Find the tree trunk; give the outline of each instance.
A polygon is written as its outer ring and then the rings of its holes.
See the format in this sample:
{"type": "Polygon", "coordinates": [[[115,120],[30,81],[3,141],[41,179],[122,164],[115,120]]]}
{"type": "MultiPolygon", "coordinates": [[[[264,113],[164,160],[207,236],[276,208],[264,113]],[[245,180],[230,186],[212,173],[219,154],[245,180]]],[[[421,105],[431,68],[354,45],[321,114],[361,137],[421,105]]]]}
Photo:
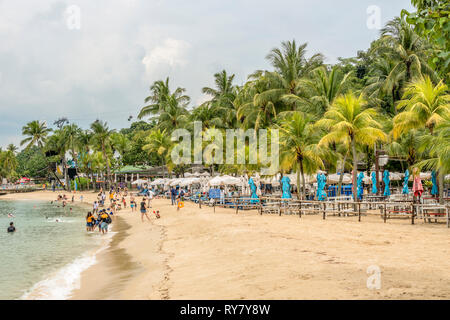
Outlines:
{"type": "Polygon", "coordinates": [[[442,205],[444,205],[444,181],[445,177],[441,170],[439,170],[438,175],[438,179],[439,203],[442,205]]]}
{"type": "Polygon", "coordinates": [[[301,199],[304,200],[306,199],[306,186],[304,172],[303,163],[301,159],[300,164],[300,168],[302,179],[302,195],[301,199]]]}
{"type": "Polygon", "coordinates": [[[110,178],[111,174],[110,167],[106,152],[105,147],[106,146],[102,145],[103,156],[105,160],[106,164],[107,172],[107,178],[106,180],[108,188],[110,187],[110,178]]]}
{"type": "Polygon", "coordinates": [[[301,165],[301,161],[299,161],[300,170],[297,170],[296,178],[297,182],[297,199],[300,200],[301,198],[301,192],[300,177],[301,165]]]}
{"type": "Polygon", "coordinates": [[[343,179],[343,175],[345,170],[345,165],[348,155],[349,151],[348,149],[344,156],[343,163],[341,168],[338,186],[338,191],[337,195],[340,196],[341,196],[341,191],[343,179]]]}
{"type": "Polygon", "coordinates": [[[356,144],[354,140],[354,137],[351,138],[351,142],[353,157],[353,175],[352,179],[353,189],[353,194],[354,202],[357,202],[357,186],[356,188],[357,180],[357,159],[356,148],[356,144]]]}

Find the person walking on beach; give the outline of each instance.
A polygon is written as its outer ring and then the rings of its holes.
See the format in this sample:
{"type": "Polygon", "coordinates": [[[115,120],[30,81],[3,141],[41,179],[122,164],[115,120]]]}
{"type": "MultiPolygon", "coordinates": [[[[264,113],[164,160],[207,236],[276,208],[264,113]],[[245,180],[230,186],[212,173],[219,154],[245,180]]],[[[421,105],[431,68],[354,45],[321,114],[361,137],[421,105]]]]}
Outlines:
{"type": "Polygon", "coordinates": [[[137,210],[136,205],[136,204],[135,200],[133,196],[131,196],[130,199],[130,203],[131,211],[133,212],[137,210]]]}
{"type": "Polygon", "coordinates": [[[16,229],[13,222],[10,222],[10,226],[7,228],[7,232],[9,233],[13,233],[16,232],[16,229]]]}
{"type": "Polygon", "coordinates": [[[99,206],[97,201],[94,201],[93,207],[93,211],[94,215],[96,213],[98,213],[98,208],[99,206]]]}
{"type": "Polygon", "coordinates": [[[140,204],[141,218],[142,222],[144,222],[144,214],[148,220],[149,222],[150,220],[150,219],[147,213],[147,206],[146,199],[145,196],[140,204]]]}

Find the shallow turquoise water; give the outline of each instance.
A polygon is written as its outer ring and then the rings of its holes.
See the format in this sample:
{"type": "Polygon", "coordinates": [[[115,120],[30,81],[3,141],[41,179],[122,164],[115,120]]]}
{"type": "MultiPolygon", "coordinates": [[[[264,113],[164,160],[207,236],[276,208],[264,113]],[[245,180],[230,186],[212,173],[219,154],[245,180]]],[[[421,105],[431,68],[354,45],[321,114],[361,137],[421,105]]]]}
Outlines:
{"type": "MultiPolygon", "coordinates": [[[[55,276],[56,272],[69,264],[73,264],[70,268],[59,274],[63,279],[49,283],[47,287],[43,286],[40,291],[41,298],[60,298],[64,296],[63,292],[67,291],[69,283],[60,280],[77,277],[73,274],[81,271],[81,267],[73,263],[87,252],[99,247],[102,242],[102,236],[96,233],[85,233],[85,220],[86,210],[69,204],[65,209],[58,203],[52,204],[48,201],[0,201],[0,299],[19,299],[37,283],[55,276]],[[18,230],[13,234],[8,234],[6,230],[12,220],[18,230]],[[15,218],[9,218],[8,213],[14,214],[15,218]]],[[[81,260],[78,264],[87,262],[81,260]]]]}

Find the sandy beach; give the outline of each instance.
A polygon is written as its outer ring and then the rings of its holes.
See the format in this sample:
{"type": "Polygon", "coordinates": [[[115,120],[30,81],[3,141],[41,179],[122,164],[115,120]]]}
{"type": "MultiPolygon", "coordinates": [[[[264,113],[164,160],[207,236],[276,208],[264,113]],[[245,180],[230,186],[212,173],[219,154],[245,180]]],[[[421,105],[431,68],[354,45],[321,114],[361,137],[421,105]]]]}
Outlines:
{"type": "MultiPolygon", "coordinates": [[[[151,215],[151,221],[141,222],[139,212],[132,212],[129,208],[118,212],[118,218],[114,223],[114,237],[109,248],[98,254],[97,263],[82,274],[80,289],[74,291],[72,299],[450,299],[450,232],[444,224],[424,224],[421,220],[412,226],[408,220],[390,220],[385,224],[379,216],[363,216],[361,223],[357,217],[330,217],[325,220],[318,216],[294,216],[260,215],[255,211],[241,211],[236,215],[234,209],[226,209],[202,207],[189,202],[179,211],[166,199],[155,199],[152,208],[160,210],[161,220],[151,215]],[[376,265],[381,271],[381,290],[367,289],[367,268],[376,265]]],[[[29,199],[54,200],[57,194],[48,191],[6,195],[0,199],[29,199]]],[[[85,203],[91,204],[97,196],[92,191],[76,194],[77,203],[82,193],[85,203]]]]}

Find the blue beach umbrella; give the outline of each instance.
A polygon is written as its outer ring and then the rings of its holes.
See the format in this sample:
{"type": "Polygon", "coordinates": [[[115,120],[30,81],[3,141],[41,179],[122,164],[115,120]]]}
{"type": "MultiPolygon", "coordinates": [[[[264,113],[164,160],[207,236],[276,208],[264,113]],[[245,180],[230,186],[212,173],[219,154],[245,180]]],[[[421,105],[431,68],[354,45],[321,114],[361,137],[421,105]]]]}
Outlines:
{"type": "Polygon", "coordinates": [[[363,194],[363,185],[364,173],[362,172],[361,171],[357,177],[357,196],[359,200],[362,200],[363,194]]]}
{"type": "Polygon", "coordinates": [[[383,174],[383,180],[385,184],[384,195],[385,196],[390,196],[391,194],[389,187],[390,181],[389,175],[389,171],[387,170],[385,170],[383,174]]]}
{"type": "Polygon", "coordinates": [[[433,170],[431,174],[432,180],[431,178],[432,182],[433,186],[432,185],[431,195],[437,195],[438,193],[437,181],[436,176],[436,172],[433,170]]]}
{"type": "MultiPolygon", "coordinates": [[[[282,195],[282,199],[291,199],[292,197],[290,190],[290,178],[287,176],[283,176],[283,177],[281,180],[283,194],[282,195]]],[[[299,191],[299,186],[298,189],[299,191]]]]}
{"type": "Polygon", "coordinates": [[[317,177],[318,188],[317,191],[317,199],[320,201],[324,201],[326,197],[326,194],[324,190],[326,183],[326,176],[323,174],[318,174],[317,177]]]}
{"type": "Polygon", "coordinates": [[[378,190],[377,189],[376,176],[376,172],[372,172],[371,176],[372,182],[372,193],[375,194],[376,194],[378,190]]]}
{"type": "Polygon", "coordinates": [[[251,203],[258,203],[259,201],[259,199],[256,193],[257,189],[256,185],[251,177],[248,182],[249,185],[251,190],[251,199],[252,197],[251,203]]]}
{"type": "Polygon", "coordinates": [[[402,194],[409,194],[408,182],[410,174],[409,175],[409,171],[408,168],[405,172],[405,176],[403,184],[402,194]]]}

